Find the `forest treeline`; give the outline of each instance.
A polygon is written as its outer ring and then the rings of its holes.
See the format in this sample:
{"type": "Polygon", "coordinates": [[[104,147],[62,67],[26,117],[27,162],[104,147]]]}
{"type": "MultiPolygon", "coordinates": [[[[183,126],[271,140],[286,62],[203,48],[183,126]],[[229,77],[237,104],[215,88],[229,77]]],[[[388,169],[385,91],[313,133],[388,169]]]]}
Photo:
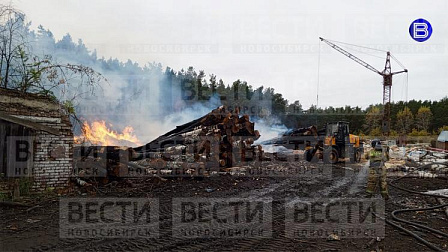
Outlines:
{"type": "MultiPolygon", "coordinates": [[[[299,101],[289,101],[271,87],[260,86],[239,79],[227,84],[213,74],[208,74],[203,70],[196,70],[192,65],[185,69],[175,70],[169,67],[163,67],[160,63],[152,62],[142,65],[130,60],[123,62],[115,58],[98,57],[96,50],[90,51],[80,38],[76,43],[68,33],[58,41],[50,30],[40,26],[35,30],[30,29],[31,23],[25,21],[25,13],[3,6],[0,27],[0,79],[2,87],[52,96],[66,104],[76,104],[71,108],[75,113],[78,104],[92,100],[91,96],[102,96],[94,92],[101,92],[101,88],[95,91],[94,87],[105,85],[103,89],[113,88],[116,92],[103,94],[103,98],[116,101],[109,110],[118,109],[122,106],[135,103],[141,106],[157,106],[158,113],[168,115],[181,106],[193,106],[199,104],[206,106],[220,104],[250,108],[265,102],[249,114],[254,117],[265,118],[276,118],[275,123],[284,125],[289,128],[304,127],[315,125],[322,128],[327,122],[340,121],[350,121],[351,131],[356,134],[381,135],[382,104],[376,104],[364,109],[356,106],[318,108],[314,105],[304,109],[299,101]],[[102,84],[102,78],[110,80],[102,84]],[[87,88],[91,92],[79,92],[87,88]],[[80,87],[79,82],[85,85],[80,87]]],[[[448,129],[448,97],[435,101],[410,100],[409,102],[398,101],[391,104],[391,119],[392,135],[406,134],[419,135],[437,134],[443,129],[448,129]]],[[[276,86],[274,82],[269,86],[276,86]]]]}

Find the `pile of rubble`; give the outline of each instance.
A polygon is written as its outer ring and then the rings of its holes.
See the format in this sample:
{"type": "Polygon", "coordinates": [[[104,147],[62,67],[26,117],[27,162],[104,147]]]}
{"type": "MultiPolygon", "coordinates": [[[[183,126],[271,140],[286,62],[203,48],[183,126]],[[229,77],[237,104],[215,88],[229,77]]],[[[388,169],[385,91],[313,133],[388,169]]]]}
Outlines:
{"type": "Polygon", "coordinates": [[[430,148],[428,144],[417,144],[413,145],[409,145],[401,147],[394,145],[390,146],[389,154],[390,160],[384,164],[389,171],[396,171],[407,172],[414,171],[421,166],[426,168],[415,173],[420,177],[436,177],[441,175],[446,176],[447,172],[446,165],[448,165],[448,153],[443,152],[430,148]]]}

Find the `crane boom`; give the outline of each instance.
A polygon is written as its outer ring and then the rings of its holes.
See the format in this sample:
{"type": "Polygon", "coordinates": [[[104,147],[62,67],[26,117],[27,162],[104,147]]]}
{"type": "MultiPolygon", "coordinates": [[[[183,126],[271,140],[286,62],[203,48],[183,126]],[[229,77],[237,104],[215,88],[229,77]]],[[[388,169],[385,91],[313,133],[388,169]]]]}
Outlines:
{"type": "Polygon", "coordinates": [[[326,43],[331,47],[340,52],[349,58],[363,66],[368,69],[372,71],[381,75],[382,75],[382,72],[381,72],[369,64],[350,53],[333,43],[321,37],[319,37],[320,40],[326,43]]]}
{"type": "Polygon", "coordinates": [[[401,70],[403,71],[392,72],[391,68],[390,59],[391,55],[390,52],[387,52],[385,67],[383,71],[378,70],[369,64],[350,53],[333,43],[321,37],[319,37],[320,40],[326,43],[331,47],[343,54],[354,61],[368,69],[382,76],[383,78],[383,111],[382,126],[384,135],[388,136],[390,132],[390,108],[391,96],[392,76],[399,73],[408,72],[407,69],[401,70]]]}

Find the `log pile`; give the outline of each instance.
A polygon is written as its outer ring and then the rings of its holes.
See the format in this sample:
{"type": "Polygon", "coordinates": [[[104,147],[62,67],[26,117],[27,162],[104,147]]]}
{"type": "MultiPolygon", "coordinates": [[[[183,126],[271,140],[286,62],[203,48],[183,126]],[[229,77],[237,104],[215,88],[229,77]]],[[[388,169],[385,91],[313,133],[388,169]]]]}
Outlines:
{"type": "Polygon", "coordinates": [[[220,106],[204,116],[188,123],[178,126],[173,130],[159,137],[153,141],[143,146],[134,149],[135,153],[134,161],[146,160],[145,165],[153,166],[158,163],[158,168],[163,165],[168,169],[175,169],[179,167],[183,169],[190,169],[199,167],[203,168],[216,167],[230,167],[241,161],[244,162],[262,158],[262,150],[260,146],[253,146],[253,144],[260,136],[259,132],[254,129],[254,123],[250,121],[248,115],[239,116],[239,109],[231,111],[224,106],[220,106]]]}
{"type": "Polygon", "coordinates": [[[261,136],[254,128],[254,123],[250,121],[247,115],[239,116],[239,109],[231,111],[224,106],[220,106],[202,117],[177,127],[147,144],[136,148],[131,148],[115,146],[105,146],[75,147],[75,167],[80,175],[84,173],[90,175],[95,172],[101,176],[106,173],[108,177],[120,177],[131,176],[132,171],[143,170],[159,174],[203,174],[209,172],[212,168],[216,171],[235,165],[241,162],[261,160],[263,152],[260,145],[254,147],[253,143],[261,136]]]}
{"type": "Polygon", "coordinates": [[[113,176],[118,177],[128,175],[128,168],[126,164],[130,161],[135,154],[134,150],[131,148],[120,146],[74,146],[74,174],[78,177],[101,177],[105,178],[109,176],[113,176]]]}

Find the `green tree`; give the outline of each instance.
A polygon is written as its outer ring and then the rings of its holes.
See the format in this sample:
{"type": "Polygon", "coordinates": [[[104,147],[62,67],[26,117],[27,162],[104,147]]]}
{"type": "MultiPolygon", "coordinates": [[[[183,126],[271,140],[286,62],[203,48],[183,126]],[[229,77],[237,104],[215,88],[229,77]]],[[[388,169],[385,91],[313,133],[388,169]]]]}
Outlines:
{"type": "Polygon", "coordinates": [[[380,128],[378,126],[377,128],[374,128],[370,131],[370,135],[373,136],[381,136],[382,134],[382,132],[380,128]]]}
{"type": "Polygon", "coordinates": [[[291,114],[298,114],[302,112],[303,110],[302,106],[300,102],[301,101],[296,100],[295,102],[288,105],[287,106],[287,112],[291,114]]]}
{"type": "Polygon", "coordinates": [[[408,107],[403,108],[405,109],[399,111],[397,114],[397,127],[398,131],[402,134],[406,134],[410,133],[413,125],[414,117],[411,111],[408,107]]]}
{"type": "Polygon", "coordinates": [[[380,129],[381,127],[382,113],[381,115],[380,108],[376,106],[373,107],[371,107],[367,112],[365,118],[365,123],[363,126],[366,131],[366,132],[370,132],[375,129],[380,129]]]}
{"type": "Polygon", "coordinates": [[[2,87],[7,88],[13,85],[17,81],[13,78],[16,76],[17,69],[21,68],[22,64],[22,59],[24,47],[28,45],[25,34],[30,24],[25,24],[25,16],[22,12],[17,10],[10,6],[4,5],[0,5],[0,78],[2,87]]]}
{"type": "Polygon", "coordinates": [[[30,24],[25,24],[25,14],[9,6],[0,5],[0,81],[3,88],[15,89],[23,92],[38,93],[46,95],[55,98],[54,93],[58,92],[58,97],[61,102],[69,100],[73,100],[85,93],[94,92],[100,81],[105,79],[102,75],[93,70],[92,68],[80,65],[58,63],[48,55],[41,57],[32,54],[27,39],[27,34],[30,34],[29,28],[30,24]]]}
{"type": "Polygon", "coordinates": [[[437,134],[439,134],[443,131],[448,131],[448,126],[447,125],[443,125],[445,126],[440,127],[437,132],[437,134]]]}
{"type": "Polygon", "coordinates": [[[429,107],[423,106],[419,108],[415,119],[416,119],[416,123],[417,129],[421,131],[422,130],[428,131],[429,127],[432,117],[432,113],[429,107]]]}
{"type": "Polygon", "coordinates": [[[433,114],[433,117],[431,121],[431,128],[432,130],[436,130],[445,125],[448,125],[448,97],[445,97],[439,101],[433,101],[430,107],[433,114]]]}

